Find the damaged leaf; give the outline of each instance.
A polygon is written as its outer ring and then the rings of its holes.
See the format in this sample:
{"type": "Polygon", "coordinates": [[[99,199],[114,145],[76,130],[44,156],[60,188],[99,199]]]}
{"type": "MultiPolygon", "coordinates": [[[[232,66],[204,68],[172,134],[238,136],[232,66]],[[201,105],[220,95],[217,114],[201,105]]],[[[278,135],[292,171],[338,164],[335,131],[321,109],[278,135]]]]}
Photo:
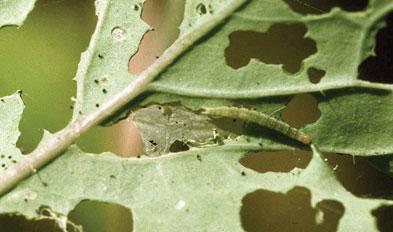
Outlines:
{"type": "Polygon", "coordinates": [[[1,0],[0,3],[0,28],[4,26],[11,25],[21,26],[26,18],[28,14],[33,8],[36,1],[37,0],[1,0]]]}
{"type": "Polygon", "coordinates": [[[324,200],[335,200],[343,204],[345,213],[338,221],[338,231],[365,231],[377,231],[371,212],[381,206],[393,203],[387,200],[361,199],[346,191],[336,179],[333,170],[328,167],[315,147],[313,158],[306,169],[295,169],[287,173],[258,173],[244,167],[238,162],[246,150],[235,150],[229,146],[223,146],[196,149],[155,158],[121,158],[108,153],[97,155],[84,153],[75,147],[71,148],[61,157],[40,171],[40,176],[34,176],[23,182],[0,199],[0,213],[13,213],[22,212],[28,218],[39,217],[37,209],[44,205],[59,216],[68,214],[82,199],[90,199],[120,204],[132,210],[134,221],[134,231],[172,231],[176,230],[197,231],[202,228],[208,231],[243,231],[238,212],[242,209],[242,198],[248,193],[261,189],[268,189],[269,191],[285,193],[299,185],[311,191],[313,206],[324,200]],[[188,220],[196,218],[198,226],[188,220]],[[41,184],[44,180],[46,185],[41,184]]]}
{"type": "Polygon", "coordinates": [[[0,99],[0,123],[0,142],[0,172],[7,169],[11,165],[19,161],[23,156],[20,151],[16,146],[16,143],[20,135],[20,132],[18,127],[22,116],[24,105],[20,96],[18,92],[10,96],[1,98],[0,99]]]}

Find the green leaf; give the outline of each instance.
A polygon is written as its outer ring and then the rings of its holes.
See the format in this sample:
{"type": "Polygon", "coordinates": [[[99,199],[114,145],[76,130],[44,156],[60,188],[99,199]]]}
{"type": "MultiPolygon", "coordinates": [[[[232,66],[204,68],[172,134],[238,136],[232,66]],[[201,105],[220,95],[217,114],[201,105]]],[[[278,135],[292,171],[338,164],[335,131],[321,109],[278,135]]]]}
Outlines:
{"type": "MultiPolygon", "coordinates": [[[[390,108],[392,97],[391,90],[393,85],[375,84],[358,80],[358,67],[365,58],[373,53],[376,32],[385,25],[384,18],[393,8],[393,3],[388,1],[370,1],[366,11],[353,13],[344,11],[337,8],[328,13],[317,15],[301,15],[292,11],[284,1],[250,1],[246,6],[239,10],[221,26],[198,43],[173,64],[152,84],[150,89],[155,91],[136,104],[165,103],[178,102],[196,111],[209,105],[217,106],[222,105],[249,106],[268,114],[273,111],[272,105],[279,109],[287,104],[288,98],[274,96],[310,92],[322,92],[313,94],[320,102],[318,107],[321,112],[321,119],[303,129],[313,137],[313,141],[323,152],[336,152],[362,156],[382,155],[393,153],[393,148],[390,139],[393,135],[393,128],[387,125],[392,125],[390,108]],[[315,41],[317,51],[302,62],[299,71],[295,73],[288,73],[282,65],[268,64],[254,58],[245,66],[236,70],[228,65],[226,54],[231,45],[231,35],[236,32],[245,32],[266,33],[277,25],[284,26],[299,25],[305,29],[304,36],[315,41]],[[308,72],[311,67],[326,71],[320,83],[314,84],[309,81],[308,72]],[[368,88],[348,89],[352,86],[367,86],[368,88]],[[381,89],[391,89],[386,91],[381,89]]],[[[214,11],[217,1],[187,1],[184,20],[181,27],[184,33],[200,23],[214,11]],[[198,10],[201,3],[207,9],[206,13],[201,15],[198,10]]],[[[256,147],[262,143],[265,149],[272,149],[272,144],[263,144],[266,138],[272,137],[271,133],[266,134],[262,129],[260,133],[246,134],[248,138],[241,146],[256,147]],[[254,141],[254,145],[248,141],[254,141]]],[[[274,148],[279,149],[286,149],[300,146],[282,137],[272,135],[276,138],[274,148]]],[[[282,50],[291,49],[293,41],[288,40],[283,46],[277,49],[277,57],[282,50]]],[[[242,57],[243,50],[239,50],[237,55],[242,57]]],[[[301,52],[302,47],[293,52],[301,52]]]]}
{"type": "Polygon", "coordinates": [[[1,0],[0,3],[0,28],[7,25],[12,25],[21,26],[26,18],[28,14],[33,8],[36,1],[37,0],[1,0]]]}
{"type": "Polygon", "coordinates": [[[348,89],[344,91],[331,91],[326,93],[326,97],[319,97],[319,108],[321,112],[321,116],[318,121],[313,124],[306,127],[305,131],[313,137],[313,142],[318,145],[322,151],[350,154],[360,156],[370,156],[388,154],[393,153],[393,146],[391,138],[393,137],[393,120],[391,116],[393,113],[393,93],[385,91],[366,89],[348,89]]]}
{"type": "MultiPolygon", "coordinates": [[[[151,84],[151,90],[168,93],[190,96],[217,98],[254,98],[324,90],[362,85],[375,86],[370,83],[358,80],[358,66],[372,51],[376,30],[384,25],[383,19],[393,7],[393,3],[388,1],[377,4],[378,1],[370,1],[368,11],[356,13],[350,13],[337,9],[322,15],[305,16],[294,13],[284,1],[266,0],[262,1],[251,1],[244,7],[227,20],[222,26],[201,41],[163,73],[157,81],[151,84]],[[315,41],[316,50],[303,61],[300,68],[293,73],[284,70],[281,65],[264,63],[252,58],[245,66],[235,70],[227,64],[227,53],[231,46],[231,36],[236,32],[272,33],[272,29],[278,26],[283,27],[296,25],[307,39],[315,41]],[[307,75],[307,70],[312,67],[326,71],[326,74],[318,85],[311,84],[307,75]]],[[[185,22],[193,22],[196,16],[195,1],[190,1],[195,4],[187,4],[186,12],[194,11],[194,14],[186,14],[185,22]]],[[[280,49],[295,49],[287,52],[299,52],[291,40],[285,41],[280,49]]],[[[272,51],[272,55],[280,56],[280,50],[272,51]]],[[[236,50],[236,57],[242,56],[242,52],[236,50]]],[[[246,47],[241,51],[253,49],[246,47]]],[[[285,33],[277,36],[286,37],[285,33]]],[[[383,87],[393,89],[390,85],[383,87]]],[[[261,53],[270,51],[260,50],[261,53]]],[[[186,27],[183,22],[182,29],[186,27]]]]}
{"type": "Polygon", "coordinates": [[[99,108],[102,104],[110,99],[126,86],[135,80],[136,76],[128,73],[128,64],[130,57],[137,52],[139,44],[144,34],[148,31],[149,27],[140,17],[142,10],[143,0],[121,0],[117,1],[105,0],[98,0],[96,3],[96,9],[98,20],[96,28],[89,45],[88,49],[82,55],[75,78],[77,82],[77,95],[74,110],[73,120],[81,116],[93,112],[99,108]]]}
{"type": "MultiPolygon", "coordinates": [[[[322,92],[324,96],[317,96],[322,117],[316,122],[302,129],[313,137],[313,158],[305,170],[297,168],[287,173],[258,173],[242,166],[238,160],[251,150],[295,149],[301,146],[293,141],[263,129],[259,131],[245,129],[240,137],[224,140],[222,145],[209,144],[209,146],[152,158],[119,158],[110,153],[98,155],[85,153],[73,146],[65,154],[0,198],[0,213],[22,214],[29,218],[43,218],[41,208],[47,208],[61,221],[81,200],[88,199],[122,204],[133,211],[135,231],[243,231],[240,216],[242,200],[249,193],[262,189],[285,194],[299,186],[307,188],[312,194],[312,207],[318,208],[318,204],[325,200],[335,200],[346,209],[339,221],[338,231],[377,231],[372,213],[383,205],[392,204],[392,201],[358,198],[343,188],[334,175],[334,171],[327,166],[318,147],[323,151],[350,153],[356,155],[372,155],[392,153],[393,149],[390,139],[393,134],[391,112],[392,93],[380,89],[391,89],[391,85],[379,85],[357,80],[357,68],[361,61],[372,52],[375,32],[384,25],[383,18],[393,7],[392,1],[370,1],[368,8],[365,12],[350,13],[337,9],[325,14],[303,16],[292,12],[286,2],[273,0],[253,1],[247,4],[177,59],[150,87],[151,92],[140,99],[140,104],[178,102],[196,111],[203,106],[245,105],[267,113],[275,112],[288,102],[289,98],[277,96],[309,92],[322,92]],[[237,69],[228,66],[224,53],[229,47],[231,34],[235,32],[246,32],[265,33],[278,25],[285,27],[292,24],[303,30],[302,38],[316,46],[299,65],[299,70],[292,73],[283,70],[284,66],[277,64],[267,64],[252,58],[247,65],[237,69]],[[309,67],[327,71],[319,84],[310,83],[306,74],[309,67]],[[342,89],[347,87],[359,87],[352,89],[342,89]]],[[[88,49],[83,55],[76,78],[78,86],[74,118],[93,112],[136,78],[127,69],[129,57],[137,51],[139,42],[148,28],[140,18],[142,1],[121,1],[97,0],[98,25],[88,49]]],[[[143,120],[145,135],[161,136],[163,128],[168,131],[168,137],[159,138],[165,145],[179,139],[208,141],[213,126],[202,116],[179,107],[173,108],[166,106],[172,111],[171,117],[164,121],[165,112],[159,116],[140,111],[139,123],[143,120]],[[195,121],[190,127],[182,128],[170,125],[176,119],[186,122],[195,121]],[[202,127],[196,136],[192,137],[191,132],[196,127],[202,127]],[[157,125],[149,125],[148,120],[155,120],[157,125]]],[[[19,98],[9,97],[15,101],[0,107],[0,119],[5,125],[0,128],[1,135],[5,135],[5,139],[0,140],[0,149],[6,148],[4,152],[20,158],[20,153],[14,145],[19,134],[17,127],[23,106],[19,98]]],[[[225,1],[197,1],[189,0],[186,5],[184,22],[181,27],[181,34],[189,33],[195,27],[202,24],[219,8],[225,6],[225,1]]],[[[159,152],[168,152],[168,146],[161,146],[159,152]]]]}
{"type": "Polygon", "coordinates": [[[188,150],[188,146],[201,146],[215,143],[214,138],[216,134],[220,133],[224,137],[224,131],[222,130],[218,131],[214,123],[210,122],[208,117],[204,115],[199,115],[183,107],[179,106],[164,105],[164,106],[153,105],[146,108],[140,109],[131,115],[132,120],[136,123],[141,134],[144,145],[144,153],[150,156],[155,156],[165,154],[171,151],[183,148],[188,150]],[[176,147],[177,143],[180,147],[176,147]]]}
{"type": "Polygon", "coordinates": [[[16,146],[16,143],[20,135],[20,132],[18,126],[21,119],[22,114],[24,107],[24,105],[18,92],[10,96],[1,98],[0,101],[0,121],[3,123],[0,123],[0,172],[7,169],[11,165],[23,158],[23,157],[20,151],[16,146]]]}
{"type": "Polygon", "coordinates": [[[245,151],[228,149],[223,145],[206,149],[195,149],[187,152],[171,154],[157,158],[138,158],[123,159],[107,153],[99,155],[87,154],[73,147],[64,155],[40,171],[40,176],[33,176],[0,199],[0,213],[22,213],[29,218],[40,217],[38,210],[44,206],[60,216],[67,215],[81,200],[88,199],[117,203],[132,209],[134,220],[134,231],[235,231],[242,231],[239,213],[242,206],[242,197],[249,193],[262,188],[270,191],[286,193],[298,185],[308,188],[312,194],[312,206],[323,200],[335,200],[342,203],[346,210],[339,222],[339,231],[377,231],[370,213],[382,204],[391,204],[392,201],[364,199],[357,198],[345,190],[335,178],[333,172],[320,157],[318,152],[314,148],[314,158],[305,170],[295,169],[288,173],[257,173],[242,166],[238,161],[245,151]]]}
{"type": "MultiPolygon", "coordinates": [[[[321,113],[321,117],[315,122],[303,128],[303,131],[310,135],[314,144],[318,146],[322,152],[332,152],[349,154],[359,156],[371,156],[389,154],[393,154],[393,146],[391,142],[393,135],[393,127],[386,125],[393,125],[392,117],[393,111],[392,104],[393,96],[390,91],[360,88],[346,89],[325,92],[324,95],[314,94],[318,101],[318,108],[321,113]]],[[[180,102],[185,106],[190,108],[196,111],[204,107],[214,107],[222,105],[247,106],[252,107],[261,112],[269,114],[283,108],[289,101],[289,97],[281,97],[259,98],[251,100],[226,100],[206,98],[193,98],[176,95],[162,94],[154,94],[146,97],[140,104],[145,105],[151,102],[162,104],[180,102]]],[[[301,144],[282,136],[278,133],[273,133],[265,128],[252,126],[242,132],[246,135],[242,139],[237,141],[236,144],[241,147],[251,149],[261,149],[261,147],[268,150],[301,148],[301,144]]],[[[143,120],[153,123],[155,119],[149,118],[143,120]]]]}

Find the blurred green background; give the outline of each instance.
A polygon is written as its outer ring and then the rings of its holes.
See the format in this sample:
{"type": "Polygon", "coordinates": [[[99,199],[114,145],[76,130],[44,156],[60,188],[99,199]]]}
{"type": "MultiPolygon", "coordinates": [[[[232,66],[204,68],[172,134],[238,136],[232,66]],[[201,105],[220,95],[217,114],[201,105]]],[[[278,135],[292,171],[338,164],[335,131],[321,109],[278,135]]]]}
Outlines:
{"type": "Polygon", "coordinates": [[[75,94],[76,83],[72,80],[75,74],[81,52],[87,48],[90,37],[94,30],[96,19],[94,11],[94,2],[90,0],[68,0],[64,1],[54,0],[41,0],[36,4],[36,8],[30,14],[22,27],[5,27],[0,30],[0,96],[10,95],[19,89],[23,91],[23,99],[26,106],[20,128],[22,134],[17,145],[26,153],[32,151],[41,139],[43,128],[53,132],[64,128],[70,119],[72,112],[70,108],[71,102],[70,98],[75,94]]]}

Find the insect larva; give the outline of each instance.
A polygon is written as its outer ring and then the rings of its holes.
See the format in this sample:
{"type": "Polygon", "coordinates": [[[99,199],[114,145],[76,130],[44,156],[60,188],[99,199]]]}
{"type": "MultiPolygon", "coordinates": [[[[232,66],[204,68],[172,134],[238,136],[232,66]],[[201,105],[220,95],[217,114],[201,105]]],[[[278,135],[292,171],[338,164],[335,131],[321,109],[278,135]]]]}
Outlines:
{"type": "Polygon", "coordinates": [[[311,144],[311,137],[295,128],[292,127],[286,123],[282,121],[276,119],[263,113],[251,110],[245,108],[229,107],[217,107],[213,108],[204,108],[202,113],[207,115],[234,118],[236,118],[256,123],[260,125],[277,131],[304,144],[311,144]]]}

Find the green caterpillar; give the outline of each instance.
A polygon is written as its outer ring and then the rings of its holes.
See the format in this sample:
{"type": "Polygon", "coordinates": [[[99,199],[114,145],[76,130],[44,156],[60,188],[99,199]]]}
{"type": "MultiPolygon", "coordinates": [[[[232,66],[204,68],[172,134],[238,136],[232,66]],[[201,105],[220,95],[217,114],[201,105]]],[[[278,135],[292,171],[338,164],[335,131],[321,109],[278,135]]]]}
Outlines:
{"type": "Polygon", "coordinates": [[[230,107],[216,107],[212,108],[204,108],[202,113],[211,116],[227,117],[232,118],[236,118],[256,123],[260,125],[277,131],[281,133],[302,143],[307,145],[311,143],[311,137],[295,128],[292,127],[286,123],[282,121],[276,119],[266,114],[252,110],[244,108],[230,107]]]}

